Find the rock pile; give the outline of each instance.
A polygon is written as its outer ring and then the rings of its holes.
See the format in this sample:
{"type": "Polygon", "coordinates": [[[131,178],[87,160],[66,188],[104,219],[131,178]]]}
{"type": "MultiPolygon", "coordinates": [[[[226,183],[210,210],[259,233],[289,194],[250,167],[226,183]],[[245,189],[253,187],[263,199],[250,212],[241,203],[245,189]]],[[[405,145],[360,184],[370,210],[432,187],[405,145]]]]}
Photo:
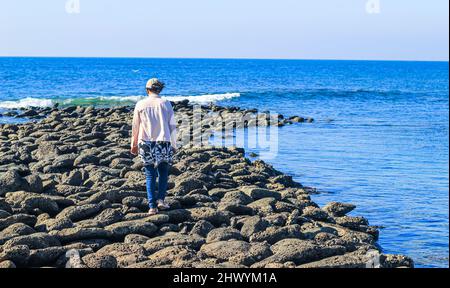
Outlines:
{"type": "MultiPolygon", "coordinates": [[[[171,209],[158,215],[148,217],[144,175],[140,161],[129,154],[129,143],[132,108],[126,107],[97,109],[90,107],[70,107],[50,112],[41,122],[0,126],[0,267],[86,267],[90,268],[205,267],[365,267],[374,261],[382,267],[412,267],[414,262],[409,257],[379,254],[376,244],[378,233],[363,217],[346,216],[356,207],[349,204],[331,203],[321,208],[312,201],[307,189],[261,160],[250,162],[240,148],[188,147],[178,150],[176,162],[171,169],[167,202],[171,209]]],[[[189,103],[181,102],[175,104],[176,111],[189,117],[189,103]]],[[[207,112],[227,113],[232,110],[222,107],[209,107],[207,112]]],[[[181,126],[180,137],[189,131],[181,126]]]]}

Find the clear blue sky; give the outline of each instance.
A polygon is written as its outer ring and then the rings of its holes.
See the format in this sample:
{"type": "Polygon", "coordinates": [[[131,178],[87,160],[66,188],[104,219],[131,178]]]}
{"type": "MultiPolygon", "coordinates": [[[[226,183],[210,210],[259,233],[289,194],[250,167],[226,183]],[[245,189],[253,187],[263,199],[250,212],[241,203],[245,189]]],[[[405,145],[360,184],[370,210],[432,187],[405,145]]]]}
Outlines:
{"type": "Polygon", "coordinates": [[[369,14],[366,10],[366,0],[169,0],[80,0],[80,14],[67,14],[65,8],[66,0],[0,0],[0,56],[81,56],[110,57],[150,57],[263,58],[332,59],[442,60],[448,60],[449,6],[448,0],[380,0],[380,14],[369,14]]]}

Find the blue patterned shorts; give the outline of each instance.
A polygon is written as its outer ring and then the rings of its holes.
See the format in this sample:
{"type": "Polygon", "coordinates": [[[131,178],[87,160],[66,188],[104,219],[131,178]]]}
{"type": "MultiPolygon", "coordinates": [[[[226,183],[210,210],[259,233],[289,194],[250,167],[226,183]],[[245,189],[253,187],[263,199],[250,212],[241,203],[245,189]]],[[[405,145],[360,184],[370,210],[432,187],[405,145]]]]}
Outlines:
{"type": "Polygon", "coordinates": [[[168,163],[170,166],[173,162],[174,150],[169,142],[162,142],[147,141],[139,143],[139,156],[146,167],[147,166],[151,165],[156,168],[161,163],[168,163]]]}

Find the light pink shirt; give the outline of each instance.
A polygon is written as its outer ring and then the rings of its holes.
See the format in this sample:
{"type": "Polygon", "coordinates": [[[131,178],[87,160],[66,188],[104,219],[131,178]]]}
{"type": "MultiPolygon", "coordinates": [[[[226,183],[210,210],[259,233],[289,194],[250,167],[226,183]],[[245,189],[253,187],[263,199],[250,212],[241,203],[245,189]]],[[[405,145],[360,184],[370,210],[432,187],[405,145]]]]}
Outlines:
{"type": "Polygon", "coordinates": [[[145,141],[162,141],[171,142],[172,147],[176,148],[176,125],[173,108],[170,102],[161,98],[160,96],[154,95],[150,95],[136,104],[134,112],[132,128],[132,135],[131,148],[138,147],[138,143],[145,141]]]}

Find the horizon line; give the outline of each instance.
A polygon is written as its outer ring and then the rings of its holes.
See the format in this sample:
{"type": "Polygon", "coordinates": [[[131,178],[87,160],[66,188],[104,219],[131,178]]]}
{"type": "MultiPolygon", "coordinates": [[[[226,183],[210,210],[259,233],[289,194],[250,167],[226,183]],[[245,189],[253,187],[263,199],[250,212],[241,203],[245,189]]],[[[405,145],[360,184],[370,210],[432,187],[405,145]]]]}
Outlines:
{"type": "Polygon", "coordinates": [[[156,57],[134,56],[12,56],[0,55],[0,58],[61,58],[84,59],[159,59],[200,60],[267,60],[290,61],[348,61],[371,62],[444,62],[448,63],[449,59],[436,60],[418,59],[353,59],[331,58],[275,58],[277,57],[269,58],[264,58],[232,57],[156,57]]]}

